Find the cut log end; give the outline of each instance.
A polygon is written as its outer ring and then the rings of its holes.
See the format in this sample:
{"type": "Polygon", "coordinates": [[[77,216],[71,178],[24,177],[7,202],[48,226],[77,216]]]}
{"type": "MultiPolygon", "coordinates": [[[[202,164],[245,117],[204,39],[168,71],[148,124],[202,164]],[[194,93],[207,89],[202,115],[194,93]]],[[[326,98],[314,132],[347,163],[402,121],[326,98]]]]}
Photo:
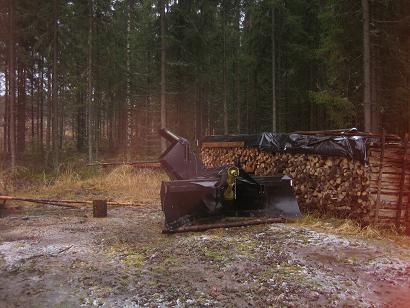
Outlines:
{"type": "Polygon", "coordinates": [[[107,201],[105,200],[93,200],[93,217],[100,218],[107,217],[107,201]]]}

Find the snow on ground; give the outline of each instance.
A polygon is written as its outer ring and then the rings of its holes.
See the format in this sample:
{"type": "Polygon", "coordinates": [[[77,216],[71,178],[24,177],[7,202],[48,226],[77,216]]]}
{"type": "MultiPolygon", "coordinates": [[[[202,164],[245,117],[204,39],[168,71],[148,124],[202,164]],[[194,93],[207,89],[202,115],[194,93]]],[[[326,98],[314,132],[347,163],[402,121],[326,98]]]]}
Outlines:
{"type": "Polygon", "coordinates": [[[331,307],[340,306],[364,307],[404,306],[410,300],[410,249],[385,240],[373,240],[351,236],[345,236],[291,224],[278,224],[215,230],[199,233],[168,235],[161,234],[162,219],[159,204],[138,208],[116,208],[109,211],[109,218],[93,219],[88,210],[46,209],[37,208],[28,211],[11,210],[0,217],[0,307],[29,306],[45,307],[58,305],[77,306],[128,307],[245,306],[331,307]]]}

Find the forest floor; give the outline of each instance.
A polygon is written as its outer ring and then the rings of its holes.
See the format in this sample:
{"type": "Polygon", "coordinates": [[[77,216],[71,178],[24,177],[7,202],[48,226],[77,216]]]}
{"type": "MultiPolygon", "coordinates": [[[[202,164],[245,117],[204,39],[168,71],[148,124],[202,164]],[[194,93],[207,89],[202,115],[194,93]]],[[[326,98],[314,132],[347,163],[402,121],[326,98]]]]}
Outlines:
{"type": "Polygon", "coordinates": [[[105,307],[170,306],[216,306],[241,307],[245,306],[326,307],[344,306],[359,307],[410,307],[410,240],[399,236],[384,236],[376,230],[359,230],[347,221],[304,219],[292,224],[279,224],[212,230],[206,232],[171,235],[161,234],[163,220],[158,195],[160,182],[165,176],[155,172],[134,173],[124,168],[85,179],[71,176],[35,187],[31,185],[22,186],[16,193],[51,197],[106,198],[144,203],[142,207],[114,207],[109,209],[108,218],[93,218],[90,207],[81,207],[73,209],[10,203],[0,209],[0,307],[58,307],[101,306],[105,307]]]}

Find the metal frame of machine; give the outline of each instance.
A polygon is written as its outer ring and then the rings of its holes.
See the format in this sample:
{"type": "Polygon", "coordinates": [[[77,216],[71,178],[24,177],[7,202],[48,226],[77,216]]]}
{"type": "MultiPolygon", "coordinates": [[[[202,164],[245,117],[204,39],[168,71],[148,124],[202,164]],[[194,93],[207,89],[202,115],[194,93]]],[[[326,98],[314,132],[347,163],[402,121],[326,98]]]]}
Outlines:
{"type": "MultiPolygon", "coordinates": [[[[281,175],[259,177],[246,173],[241,167],[239,161],[234,165],[211,169],[206,169],[200,160],[191,148],[189,142],[184,138],[180,137],[165,129],[161,129],[160,135],[171,143],[166,151],[160,156],[160,163],[170,177],[170,181],[163,181],[161,188],[161,203],[165,218],[165,232],[178,232],[178,230],[185,230],[187,226],[220,224],[221,221],[236,219],[265,218],[281,218],[285,219],[298,217],[301,213],[293,190],[291,178],[281,175]]],[[[238,225],[237,221],[234,225],[238,225]]]]}

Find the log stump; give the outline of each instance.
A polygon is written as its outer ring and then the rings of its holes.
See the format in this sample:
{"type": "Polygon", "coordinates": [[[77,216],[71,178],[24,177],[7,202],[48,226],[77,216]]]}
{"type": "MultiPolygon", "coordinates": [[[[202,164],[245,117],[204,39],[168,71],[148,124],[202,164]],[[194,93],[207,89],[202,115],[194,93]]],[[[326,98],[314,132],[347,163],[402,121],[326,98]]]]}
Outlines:
{"type": "Polygon", "coordinates": [[[102,217],[107,217],[107,200],[93,200],[93,217],[101,218],[102,217]]]}

